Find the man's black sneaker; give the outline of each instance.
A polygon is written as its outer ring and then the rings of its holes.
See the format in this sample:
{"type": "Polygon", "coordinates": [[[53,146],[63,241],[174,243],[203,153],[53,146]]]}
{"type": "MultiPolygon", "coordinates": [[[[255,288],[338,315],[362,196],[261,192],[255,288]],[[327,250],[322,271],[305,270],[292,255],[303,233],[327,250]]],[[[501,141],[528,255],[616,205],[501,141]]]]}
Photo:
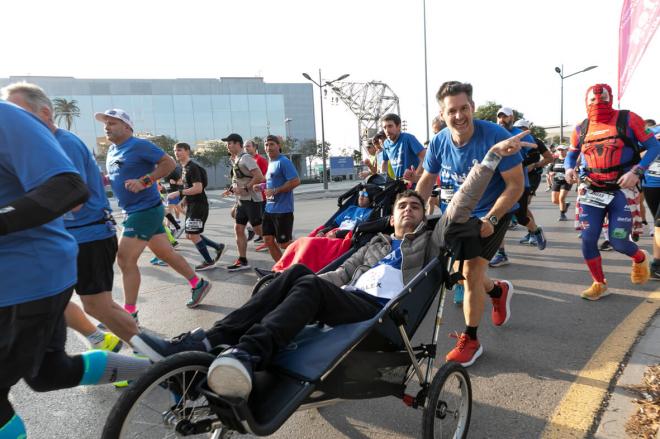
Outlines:
{"type": "Polygon", "coordinates": [[[189,308],[194,308],[199,305],[210,290],[211,286],[211,283],[205,279],[201,278],[197,286],[197,287],[191,289],[191,297],[185,305],[189,308]]]}
{"type": "Polygon", "coordinates": [[[263,243],[263,236],[257,236],[254,240],[253,242],[257,244],[263,243]]]}
{"type": "Polygon", "coordinates": [[[169,340],[163,339],[151,331],[144,329],[138,334],[132,337],[130,342],[134,350],[140,354],[144,355],[154,362],[160,361],[164,358],[180,352],[191,351],[201,351],[206,352],[210,350],[211,346],[207,338],[204,330],[198,328],[190,332],[184,333],[169,340]]]}
{"type": "Polygon", "coordinates": [[[220,242],[218,250],[217,248],[216,250],[216,254],[214,259],[214,263],[217,263],[220,259],[225,249],[225,245],[221,243],[220,242]]]}
{"type": "Polygon", "coordinates": [[[215,267],[215,261],[211,262],[208,262],[204,261],[200,264],[195,266],[195,271],[203,271],[211,269],[215,267]]]}
{"type": "Polygon", "coordinates": [[[606,240],[600,245],[599,250],[602,251],[612,251],[613,249],[609,241],[607,240],[606,240]]]}
{"type": "Polygon", "coordinates": [[[247,241],[251,241],[254,238],[255,234],[254,230],[251,228],[250,227],[247,231],[247,241]]]}
{"type": "Polygon", "coordinates": [[[207,381],[210,388],[216,393],[221,396],[248,399],[252,387],[254,363],[251,355],[244,351],[236,348],[232,348],[225,351],[216,358],[209,368],[207,375],[207,381]]]}
{"type": "Polygon", "coordinates": [[[247,261],[243,261],[239,258],[233,264],[226,267],[229,272],[233,272],[245,270],[249,269],[250,267],[249,263],[247,261]]]}
{"type": "Polygon", "coordinates": [[[652,263],[650,267],[651,271],[650,278],[652,280],[656,280],[656,281],[660,280],[660,266],[656,265],[652,263]]]}

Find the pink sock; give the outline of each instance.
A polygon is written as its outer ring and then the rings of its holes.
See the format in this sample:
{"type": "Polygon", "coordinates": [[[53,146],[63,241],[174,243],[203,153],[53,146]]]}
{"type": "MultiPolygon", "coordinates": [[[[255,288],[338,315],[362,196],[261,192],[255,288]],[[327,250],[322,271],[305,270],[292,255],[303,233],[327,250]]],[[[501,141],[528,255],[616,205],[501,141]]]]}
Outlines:
{"type": "Polygon", "coordinates": [[[600,283],[604,283],[604,274],[602,268],[601,256],[594,258],[585,260],[592,276],[593,280],[600,283]]]}
{"type": "Polygon", "coordinates": [[[200,280],[196,275],[192,277],[194,278],[188,279],[189,283],[192,288],[196,288],[198,284],[200,281],[200,280]]]}
{"type": "Polygon", "coordinates": [[[133,314],[137,312],[137,306],[134,304],[125,304],[124,307],[125,310],[129,313],[133,314]]]}
{"type": "Polygon", "coordinates": [[[633,261],[638,264],[644,261],[645,260],[645,256],[643,251],[638,249],[636,253],[632,256],[633,261]]]}

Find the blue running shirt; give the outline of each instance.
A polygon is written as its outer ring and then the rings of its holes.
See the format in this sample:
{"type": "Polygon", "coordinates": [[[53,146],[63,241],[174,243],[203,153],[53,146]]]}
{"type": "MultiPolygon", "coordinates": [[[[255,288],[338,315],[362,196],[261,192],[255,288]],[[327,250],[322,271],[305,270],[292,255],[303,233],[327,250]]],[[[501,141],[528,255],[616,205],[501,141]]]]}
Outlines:
{"type": "MultiPolygon", "coordinates": [[[[459,189],[473,165],[481,162],[490,148],[497,143],[511,137],[510,133],[505,129],[494,123],[481,120],[474,120],[474,134],[468,143],[460,148],[455,145],[451,137],[450,129],[446,128],[439,132],[430,142],[423,166],[427,172],[440,175],[441,186],[453,186],[454,194],[459,189]]],[[[478,217],[482,217],[488,213],[505,188],[505,183],[500,173],[520,165],[523,157],[518,153],[502,159],[485,192],[472,213],[478,217]]],[[[510,211],[513,211],[518,208],[517,202],[510,211]]]]}
{"type": "Polygon", "coordinates": [[[411,167],[416,169],[419,165],[419,159],[418,155],[424,148],[422,144],[412,135],[408,133],[401,132],[395,143],[388,139],[383,142],[383,152],[382,157],[383,161],[389,161],[392,167],[394,173],[397,178],[402,178],[405,171],[411,167]]]}
{"type": "MultiPolygon", "coordinates": [[[[293,163],[286,157],[281,154],[278,158],[270,161],[268,167],[266,178],[266,187],[272,189],[280,187],[289,181],[299,177],[293,163]]],[[[294,200],[293,191],[277,193],[272,199],[267,199],[265,210],[268,213],[289,213],[294,211],[294,200]]]]}
{"type": "Polygon", "coordinates": [[[103,219],[106,211],[110,211],[110,205],[106,196],[98,164],[90,151],[76,135],[63,129],[57,129],[54,135],[64,151],[72,162],[90,191],[90,197],[80,210],[64,214],[65,226],[70,234],[74,236],[79,244],[108,238],[114,235],[115,231],[111,229],[105,224],[88,225],[103,219]]]}
{"type": "Polygon", "coordinates": [[[130,192],[125,187],[125,181],[131,179],[138,179],[154,171],[155,165],[166,153],[148,140],[132,137],[120,145],[111,145],[106,158],[106,168],[113,192],[124,212],[131,213],[148,209],[157,206],[161,200],[156,184],[137,193],[130,192]]]}
{"type": "MultiPolygon", "coordinates": [[[[0,278],[2,282],[0,289],[0,308],[56,295],[75,284],[77,276],[76,265],[78,246],[75,240],[64,228],[64,222],[61,217],[46,224],[0,237],[0,278]]],[[[4,206],[19,198],[58,174],[67,173],[77,173],[75,168],[46,126],[34,116],[15,105],[0,101],[0,206],[4,206]]]]}

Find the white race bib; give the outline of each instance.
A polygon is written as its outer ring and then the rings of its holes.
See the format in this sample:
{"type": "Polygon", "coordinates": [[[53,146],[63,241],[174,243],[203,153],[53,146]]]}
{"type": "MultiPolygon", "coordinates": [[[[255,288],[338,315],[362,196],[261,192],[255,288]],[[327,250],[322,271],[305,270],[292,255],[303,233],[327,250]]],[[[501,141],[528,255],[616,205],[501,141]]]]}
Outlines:
{"type": "Polygon", "coordinates": [[[590,189],[587,189],[585,194],[581,196],[579,200],[580,204],[588,205],[594,207],[600,208],[604,208],[608,206],[610,202],[614,199],[615,194],[611,192],[596,192],[590,189]]]}
{"type": "Polygon", "coordinates": [[[555,172],[554,177],[555,180],[565,180],[565,174],[560,172],[555,172]]]}
{"type": "Polygon", "coordinates": [[[452,198],[454,194],[454,189],[452,188],[441,188],[440,195],[441,200],[448,202],[451,201],[452,198]]]}
{"type": "Polygon", "coordinates": [[[356,220],[352,219],[346,219],[339,224],[339,229],[344,230],[352,230],[355,228],[356,224],[356,220]]]}
{"type": "Polygon", "coordinates": [[[660,161],[656,160],[654,160],[651,164],[648,170],[649,175],[656,176],[660,176],[660,161]]]}
{"type": "Polygon", "coordinates": [[[369,270],[359,277],[354,287],[374,296],[381,298],[391,299],[400,293],[403,289],[402,271],[386,264],[381,264],[369,270]]]}

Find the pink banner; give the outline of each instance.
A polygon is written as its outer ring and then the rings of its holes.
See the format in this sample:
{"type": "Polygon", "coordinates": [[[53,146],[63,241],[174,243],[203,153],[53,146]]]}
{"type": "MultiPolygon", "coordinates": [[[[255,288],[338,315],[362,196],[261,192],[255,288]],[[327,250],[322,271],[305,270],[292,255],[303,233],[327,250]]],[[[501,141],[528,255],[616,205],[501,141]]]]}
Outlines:
{"type": "Polygon", "coordinates": [[[620,101],[636,67],[641,59],[660,22],[660,0],[624,0],[621,15],[619,35],[618,93],[618,100],[620,101]]]}

